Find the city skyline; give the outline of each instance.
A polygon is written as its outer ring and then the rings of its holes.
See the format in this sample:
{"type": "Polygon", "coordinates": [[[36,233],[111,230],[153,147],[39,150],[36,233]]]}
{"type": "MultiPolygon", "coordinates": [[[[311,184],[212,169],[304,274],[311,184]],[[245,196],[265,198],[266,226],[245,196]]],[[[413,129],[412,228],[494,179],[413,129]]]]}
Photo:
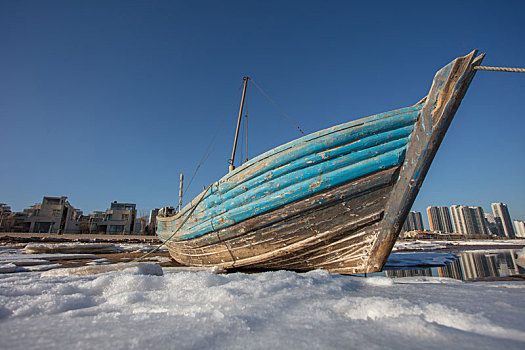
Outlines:
{"type": "MultiPolygon", "coordinates": [[[[202,159],[206,160],[185,193],[184,204],[196,196],[202,188],[226,175],[236,124],[241,76],[250,75],[306,134],[355,119],[414,104],[424,96],[437,69],[476,48],[487,54],[484,65],[525,67],[525,46],[516,44],[525,33],[522,18],[525,2],[513,2],[512,9],[495,15],[491,4],[444,2],[439,8],[418,2],[384,3],[379,7],[373,3],[304,1],[300,3],[254,2],[153,3],[103,2],[11,2],[0,3],[2,53],[0,57],[1,127],[0,136],[5,150],[0,175],[0,199],[18,211],[46,196],[68,196],[75,206],[88,212],[98,210],[113,201],[132,202],[145,209],[178,204],[178,174],[190,179],[202,159]],[[217,135],[206,159],[208,143],[217,135]],[[413,15],[416,8],[424,15],[413,15]]],[[[491,202],[507,202],[512,218],[525,218],[525,165],[520,160],[525,149],[521,100],[525,92],[525,75],[479,71],[475,77],[439,149],[412,209],[423,213],[429,204],[449,207],[456,203],[481,204],[486,213],[491,202]]],[[[249,134],[249,158],[301,136],[300,132],[251,84],[248,88],[249,134]]]]}
{"type": "MultiPolygon", "coordinates": [[[[491,210],[487,212],[480,206],[464,205],[454,204],[449,207],[432,205],[427,207],[425,211],[411,210],[408,214],[405,222],[401,231],[420,230],[426,230],[445,233],[472,234],[495,234],[490,227],[492,220],[496,219],[499,224],[497,235],[512,238],[518,237],[517,232],[521,232],[516,225],[522,226],[524,224],[517,224],[525,221],[520,217],[515,217],[510,214],[508,207],[505,203],[498,202],[496,203],[491,203],[491,210]],[[507,224],[511,224],[510,235],[508,226],[505,226],[505,220],[498,221],[498,217],[504,216],[506,214],[497,211],[502,207],[507,214],[507,224]],[[437,221],[433,229],[432,220],[437,221]],[[434,214],[434,218],[431,217],[430,213],[434,214]]],[[[119,201],[112,201],[106,209],[102,208],[98,208],[94,210],[87,211],[80,207],[73,206],[75,210],[85,216],[88,216],[112,209],[112,205],[119,201]]],[[[21,210],[16,210],[7,203],[0,202],[4,208],[8,208],[13,212],[26,212],[36,205],[40,205],[42,201],[26,206],[21,210]]],[[[135,209],[137,213],[148,214],[150,222],[153,211],[158,213],[159,208],[139,208],[135,209]]],[[[68,196],[57,196],[56,198],[60,198],[68,199],[68,196]]],[[[132,206],[136,206],[135,202],[131,200],[132,206]]],[[[52,196],[44,196],[44,200],[48,197],[52,196]]]]}

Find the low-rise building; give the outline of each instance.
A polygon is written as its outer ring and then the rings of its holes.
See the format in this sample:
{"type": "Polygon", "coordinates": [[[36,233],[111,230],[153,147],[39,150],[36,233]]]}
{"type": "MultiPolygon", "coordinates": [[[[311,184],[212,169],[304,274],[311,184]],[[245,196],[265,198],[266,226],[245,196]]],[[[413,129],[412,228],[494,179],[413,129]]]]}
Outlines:
{"type": "Polygon", "coordinates": [[[34,205],[24,211],[27,215],[25,222],[29,232],[38,233],[79,233],[79,224],[76,219],[78,216],[77,210],[67,201],[67,197],[52,197],[44,196],[41,204],[34,205]]]}
{"type": "Polygon", "coordinates": [[[25,219],[27,215],[25,213],[17,212],[12,212],[11,207],[4,203],[0,203],[0,232],[27,232],[26,224],[25,223],[25,219]]]}
{"type": "Polygon", "coordinates": [[[152,234],[152,235],[156,234],[156,230],[157,216],[159,212],[160,209],[156,208],[150,211],[148,222],[147,231],[148,234],[152,234]]]}
{"type": "Polygon", "coordinates": [[[133,231],[133,234],[142,235],[148,232],[147,231],[148,216],[141,216],[143,217],[136,218],[133,231]]]}
{"type": "Polygon", "coordinates": [[[106,210],[104,218],[97,226],[97,231],[101,233],[110,234],[131,234],[135,227],[136,213],[136,205],[131,203],[119,203],[115,201],[111,203],[110,209],[106,210]]]}

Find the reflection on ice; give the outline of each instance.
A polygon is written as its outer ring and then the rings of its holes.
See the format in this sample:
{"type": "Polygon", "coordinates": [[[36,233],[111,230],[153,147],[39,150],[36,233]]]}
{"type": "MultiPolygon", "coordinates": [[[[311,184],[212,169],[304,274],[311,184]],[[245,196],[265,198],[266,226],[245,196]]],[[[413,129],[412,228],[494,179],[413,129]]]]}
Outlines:
{"type": "Polygon", "coordinates": [[[443,253],[434,253],[430,256],[431,253],[410,253],[409,259],[403,257],[404,253],[395,253],[391,255],[385,269],[385,274],[390,277],[429,276],[454,278],[461,280],[473,280],[482,278],[499,277],[505,277],[522,274],[525,274],[525,269],[523,262],[523,250],[520,251],[509,249],[478,252],[480,251],[469,251],[456,253],[457,259],[451,261],[447,261],[451,254],[443,253]],[[442,266],[436,266],[437,264],[432,264],[432,260],[439,261],[440,255],[443,262],[442,266]]]}

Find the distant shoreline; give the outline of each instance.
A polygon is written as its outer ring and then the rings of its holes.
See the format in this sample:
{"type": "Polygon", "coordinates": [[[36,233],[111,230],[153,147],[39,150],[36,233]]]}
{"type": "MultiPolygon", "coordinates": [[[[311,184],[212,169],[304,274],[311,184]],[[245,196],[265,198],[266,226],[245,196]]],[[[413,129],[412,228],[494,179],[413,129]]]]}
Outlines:
{"type": "Polygon", "coordinates": [[[0,242],[24,243],[31,242],[104,242],[127,243],[143,243],[160,244],[161,240],[155,235],[117,235],[95,234],[52,234],[30,233],[18,233],[0,232],[0,242]]]}

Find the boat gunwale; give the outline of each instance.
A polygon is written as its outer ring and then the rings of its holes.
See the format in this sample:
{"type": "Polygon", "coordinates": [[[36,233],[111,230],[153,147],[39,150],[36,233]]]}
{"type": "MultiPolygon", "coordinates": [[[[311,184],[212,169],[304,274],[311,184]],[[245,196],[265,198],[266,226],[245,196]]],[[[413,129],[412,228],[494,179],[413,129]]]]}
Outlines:
{"type": "MultiPolygon", "coordinates": [[[[289,143],[279,146],[264,153],[254,158],[210,185],[210,189],[202,192],[198,195],[189,203],[182,208],[180,212],[171,217],[180,217],[186,215],[187,212],[192,209],[194,200],[197,199],[201,202],[200,198],[204,192],[206,197],[202,200],[206,200],[211,197],[217,195],[221,196],[255,178],[262,176],[281,167],[281,165],[254,174],[243,179],[221,194],[220,186],[223,185],[235,175],[240,173],[259,162],[262,159],[266,159],[274,156],[284,151],[291,149],[291,143],[297,143],[297,146],[312,141],[304,139],[315,134],[326,133],[325,136],[344,131],[352,128],[355,126],[349,126],[342,129],[336,129],[348,123],[355,123],[356,121],[349,122],[340,124],[305,136],[291,141],[289,143]],[[283,149],[277,151],[278,147],[283,149]],[[326,132],[331,129],[333,131],[326,132]],[[258,159],[264,155],[265,157],[258,159]]],[[[390,119],[398,117],[404,114],[412,113],[416,114],[412,123],[407,122],[405,126],[399,127],[388,128],[380,133],[386,133],[413,125],[419,117],[421,103],[415,105],[377,114],[367,117],[358,119],[357,121],[372,119],[360,124],[361,127],[373,123],[378,125],[386,122],[390,119]],[[378,117],[388,115],[382,119],[378,117]]],[[[293,160],[295,161],[304,158],[312,154],[324,152],[330,148],[324,150],[308,153],[293,160]]],[[[373,136],[373,134],[361,138],[364,139],[373,136]]],[[[205,209],[210,209],[216,206],[212,206],[205,209]]],[[[324,136],[312,138],[311,140],[324,136]]],[[[359,139],[348,143],[361,140],[359,139]]],[[[281,175],[286,175],[286,172],[281,175]]]]}

